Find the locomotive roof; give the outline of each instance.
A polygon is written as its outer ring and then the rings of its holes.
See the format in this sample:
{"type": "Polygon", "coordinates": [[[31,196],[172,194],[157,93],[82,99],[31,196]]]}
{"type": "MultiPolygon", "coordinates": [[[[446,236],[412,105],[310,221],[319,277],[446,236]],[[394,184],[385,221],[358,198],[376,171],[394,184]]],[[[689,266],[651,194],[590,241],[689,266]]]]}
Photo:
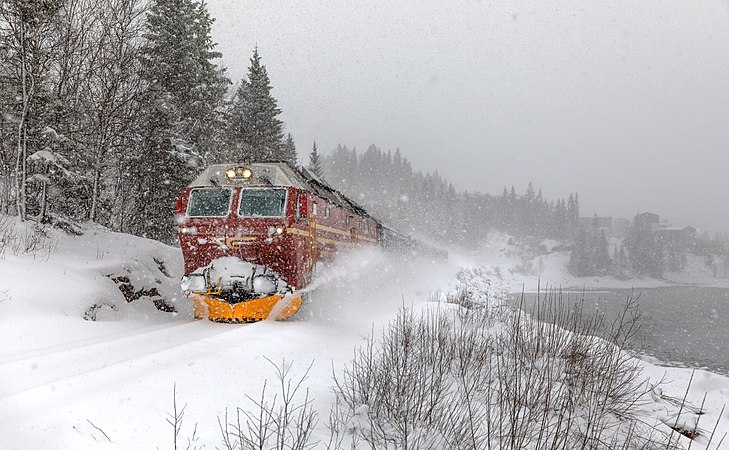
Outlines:
{"type": "Polygon", "coordinates": [[[309,190],[319,197],[348,210],[358,215],[367,217],[377,221],[363,208],[340,192],[330,186],[305,167],[296,168],[285,162],[268,162],[247,164],[242,163],[214,164],[207,167],[189,186],[193,187],[208,186],[283,186],[309,190]],[[254,174],[248,179],[231,179],[225,174],[230,168],[249,167],[254,174]]]}

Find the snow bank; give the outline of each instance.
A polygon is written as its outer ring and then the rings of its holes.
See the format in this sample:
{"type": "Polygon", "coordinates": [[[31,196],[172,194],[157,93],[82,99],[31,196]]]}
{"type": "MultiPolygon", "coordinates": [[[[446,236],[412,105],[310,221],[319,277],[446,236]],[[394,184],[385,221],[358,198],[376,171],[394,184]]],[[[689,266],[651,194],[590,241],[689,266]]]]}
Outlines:
{"type": "MultiPolygon", "coordinates": [[[[112,232],[89,224],[77,238],[54,230],[47,258],[42,252],[15,255],[8,247],[0,261],[0,424],[4,449],[47,448],[74,449],[170,447],[172,430],[165,420],[172,411],[172,391],[176,385],[178,406],[187,405],[181,432],[184,444],[198,422],[196,447],[215,448],[220,442],[218,420],[238,407],[251,408],[247,395],[257,399],[266,379],[274,380],[272,363],[290,362],[292,379],[302,376],[313,362],[305,385],[321,417],[313,439],[329,439],[325,424],[333,399],[331,374],[340,371],[367,335],[392,320],[400,307],[437,308],[431,300],[465,287],[472,290],[485,305],[498,305],[508,292],[521,285],[508,239],[497,235],[490,243],[489,265],[457,254],[449,262],[412,259],[370,249],[344,254],[336,264],[319,266],[308,304],[290,321],[235,325],[196,321],[178,286],[183,264],[179,250],[153,241],[112,232]],[[126,276],[136,289],[155,290],[177,310],[176,314],[157,311],[148,295],[129,303],[113,279],[126,276]],[[84,320],[84,314],[91,306],[104,305],[96,321],[84,320]]],[[[705,372],[696,372],[689,398],[695,406],[706,392],[707,399],[700,427],[710,430],[721,406],[729,400],[729,379],[705,372]]],[[[685,369],[666,368],[643,362],[645,375],[654,383],[666,377],[659,398],[682,397],[691,372],[685,369]]],[[[646,420],[659,421],[676,413],[676,408],[655,400],[649,403],[646,420]]],[[[728,418],[719,422],[717,436],[729,431],[728,418]]],[[[547,260],[543,274],[552,266],[547,260]]]]}
{"type": "MultiPolygon", "coordinates": [[[[275,378],[270,361],[292,363],[292,377],[301,376],[313,361],[308,387],[324,422],[334,398],[331,389],[332,367],[340,368],[368,332],[389,320],[401,306],[427,302],[431,290],[444,287],[455,275],[456,268],[441,263],[403,258],[370,249],[343,254],[338,265],[319,266],[317,280],[310,291],[311,301],[291,321],[233,325],[193,320],[190,306],[181,296],[179,284],[183,263],[179,249],[141,238],[110,232],[100,227],[86,225],[83,236],[72,237],[53,230],[54,250],[47,259],[7,252],[0,262],[0,363],[0,430],[4,448],[44,448],[51,441],[56,449],[171,447],[167,414],[172,411],[172,390],[176,384],[178,403],[188,406],[181,436],[191,436],[195,422],[207,448],[213,448],[221,442],[217,419],[238,407],[251,406],[246,396],[258,397],[265,380],[275,378]],[[112,278],[126,276],[137,289],[155,289],[179,311],[175,314],[158,311],[147,296],[129,303],[112,278]],[[96,321],[84,320],[85,311],[97,304],[104,305],[96,321]]],[[[322,423],[319,435],[327,435],[322,423]]]]}

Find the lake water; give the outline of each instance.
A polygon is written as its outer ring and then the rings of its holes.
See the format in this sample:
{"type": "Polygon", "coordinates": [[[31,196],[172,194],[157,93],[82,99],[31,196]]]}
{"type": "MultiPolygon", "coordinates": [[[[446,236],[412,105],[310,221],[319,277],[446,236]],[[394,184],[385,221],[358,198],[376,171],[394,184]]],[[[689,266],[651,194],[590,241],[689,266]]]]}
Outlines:
{"type": "MultiPolygon", "coordinates": [[[[717,288],[677,286],[669,287],[633,290],[633,295],[640,295],[638,302],[644,326],[638,336],[645,354],[652,356],[669,365],[703,368],[729,375],[729,289],[717,288]]],[[[588,291],[584,293],[584,309],[586,313],[593,313],[597,307],[608,317],[613,317],[624,308],[626,297],[631,294],[631,290],[602,290],[598,292],[588,291]]],[[[576,302],[583,298],[583,293],[564,293],[563,298],[569,296],[569,302],[576,302]]],[[[533,304],[537,294],[525,294],[527,305],[533,304]]]]}

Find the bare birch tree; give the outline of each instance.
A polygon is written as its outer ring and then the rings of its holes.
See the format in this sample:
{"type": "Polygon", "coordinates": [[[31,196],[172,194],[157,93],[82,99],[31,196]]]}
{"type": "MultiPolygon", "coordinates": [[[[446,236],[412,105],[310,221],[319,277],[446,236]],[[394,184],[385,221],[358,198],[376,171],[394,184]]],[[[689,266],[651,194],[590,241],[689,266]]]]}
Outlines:
{"type": "Polygon", "coordinates": [[[14,108],[16,115],[12,120],[16,123],[15,146],[14,184],[16,211],[23,221],[27,215],[27,181],[28,175],[27,160],[30,142],[34,137],[29,136],[39,124],[39,115],[36,110],[38,97],[48,76],[56,35],[54,29],[56,16],[61,6],[61,2],[57,0],[38,0],[30,2],[19,0],[1,0],[0,5],[0,19],[3,23],[4,33],[4,44],[6,55],[4,69],[8,76],[7,82],[17,91],[14,108]]]}

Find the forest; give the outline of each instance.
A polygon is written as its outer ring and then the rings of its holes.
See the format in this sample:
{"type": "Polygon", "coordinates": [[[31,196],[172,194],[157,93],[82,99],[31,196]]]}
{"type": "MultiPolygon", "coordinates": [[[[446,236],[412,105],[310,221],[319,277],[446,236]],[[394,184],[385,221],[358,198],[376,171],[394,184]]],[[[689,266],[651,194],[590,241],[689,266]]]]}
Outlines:
{"type": "Polygon", "coordinates": [[[276,100],[270,94],[271,87],[268,74],[257,49],[253,49],[247,78],[233,85],[224,68],[214,63],[220,56],[210,35],[212,20],[203,2],[188,0],[109,0],[101,4],[92,0],[0,1],[0,204],[0,212],[72,229],[74,222],[92,221],[114,229],[172,243],[176,233],[173,208],[176,194],[208,163],[232,160],[286,160],[296,163],[296,149],[291,135],[285,135],[276,100]]]}

